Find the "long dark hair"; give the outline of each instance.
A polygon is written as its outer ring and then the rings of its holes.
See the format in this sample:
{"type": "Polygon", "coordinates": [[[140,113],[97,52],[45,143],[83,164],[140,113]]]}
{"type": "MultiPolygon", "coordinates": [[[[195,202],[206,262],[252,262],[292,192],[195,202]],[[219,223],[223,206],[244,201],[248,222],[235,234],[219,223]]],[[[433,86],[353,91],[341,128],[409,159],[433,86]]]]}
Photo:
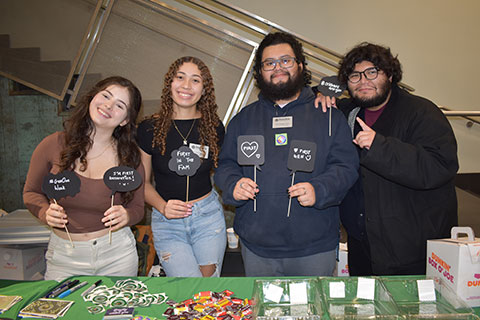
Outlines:
{"type": "Polygon", "coordinates": [[[213,79],[207,66],[199,58],[187,56],[178,59],[172,63],[164,78],[164,86],[162,91],[161,102],[159,111],[150,117],[153,121],[154,131],[152,147],[160,147],[161,154],[164,155],[166,150],[166,137],[171,126],[173,114],[173,100],[171,92],[171,85],[180,67],[185,63],[193,63],[199,68],[203,82],[203,93],[196,105],[197,109],[201,114],[198,130],[200,137],[201,151],[205,145],[208,145],[212,155],[214,167],[218,166],[218,156],[220,149],[218,145],[218,138],[216,129],[220,123],[220,120],[217,111],[218,107],[216,103],[215,93],[213,79]]]}
{"type": "MultiPolygon", "coordinates": [[[[74,170],[77,158],[80,163],[79,171],[86,171],[88,164],[86,156],[93,144],[91,137],[94,132],[95,128],[89,112],[90,103],[96,94],[105,89],[111,85],[118,85],[127,89],[130,97],[130,104],[127,109],[127,115],[128,123],[123,126],[117,126],[114,130],[112,136],[116,144],[117,154],[119,165],[137,168],[141,162],[141,157],[139,149],[136,143],[136,119],[140,110],[142,102],[141,94],[137,87],[129,80],[119,76],[113,76],[100,81],[87,92],[80,100],[78,104],[74,109],[71,116],[64,122],[65,144],[60,157],[60,170],[74,170]]],[[[133,198],[133,192],[122,193],[122,199],[125,205],[133,198]]]]}

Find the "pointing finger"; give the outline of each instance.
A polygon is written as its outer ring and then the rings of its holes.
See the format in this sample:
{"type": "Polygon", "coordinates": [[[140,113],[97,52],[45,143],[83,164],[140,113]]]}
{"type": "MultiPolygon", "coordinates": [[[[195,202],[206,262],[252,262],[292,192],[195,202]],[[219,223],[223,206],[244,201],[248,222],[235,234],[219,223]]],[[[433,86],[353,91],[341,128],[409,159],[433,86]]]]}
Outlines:
{"type": "Polygon", "coordinates": [[[358,122],[361,127],[363,131],[371,131],[372,129],[367,125],[366,125],[364,121],[358,117],[356,117],[357,122],[358,122]]]}

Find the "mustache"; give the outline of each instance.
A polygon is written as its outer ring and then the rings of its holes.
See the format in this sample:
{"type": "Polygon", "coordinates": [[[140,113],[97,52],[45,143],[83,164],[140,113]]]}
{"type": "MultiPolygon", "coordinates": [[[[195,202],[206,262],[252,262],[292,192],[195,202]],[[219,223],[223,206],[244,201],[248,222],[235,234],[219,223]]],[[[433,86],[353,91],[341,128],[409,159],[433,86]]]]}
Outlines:
{"type": "Polygon", "coordinates": [[[280,70],[281,71],[277,71],[273,73],[270,77],[270,79],[272,79],[276,76],[281,75],[288,75],[290,79],[290,77],[291,77],[289,72],[280,70]]]}

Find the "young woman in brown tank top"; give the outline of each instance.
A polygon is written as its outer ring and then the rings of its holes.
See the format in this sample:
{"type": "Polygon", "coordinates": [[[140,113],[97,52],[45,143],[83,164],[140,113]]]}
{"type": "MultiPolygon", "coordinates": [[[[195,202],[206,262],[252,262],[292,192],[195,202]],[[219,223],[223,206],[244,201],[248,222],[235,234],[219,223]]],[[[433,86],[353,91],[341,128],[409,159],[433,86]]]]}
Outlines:
{"type": "Polygon", "coordinates": [[[122,77],[110,77],[99,82],[81,99],[70,117],[64,124],[64,131],[55,133],[45,138],[37,147],[32,156],[24,190],[24,201],[28,209],[43,222],[53,228],[46,255],[47,267],[45,278],[59,280],[74,275],[103,275],[136,276],[138,265],[136,243],[129,226],[139,222],[144,216],[144,189],[143,184],[137,190],[116,194],[112,206],[111,191],[103,181],[103,175],[110,168],[121,165],[137,169],[144,179],[144,173],[139,150],[135,141],[136,126],[135,122],[141,105],[141,94],[134,84],[122,77]],[[41,188],[44,177],[49,173],[56,174],[66,170],[73,171],[80,181],[80,190],[77,194],[53,201],[43,193],[41,188]],[[108,234],[112,231],[111,240],[108,234]]]}

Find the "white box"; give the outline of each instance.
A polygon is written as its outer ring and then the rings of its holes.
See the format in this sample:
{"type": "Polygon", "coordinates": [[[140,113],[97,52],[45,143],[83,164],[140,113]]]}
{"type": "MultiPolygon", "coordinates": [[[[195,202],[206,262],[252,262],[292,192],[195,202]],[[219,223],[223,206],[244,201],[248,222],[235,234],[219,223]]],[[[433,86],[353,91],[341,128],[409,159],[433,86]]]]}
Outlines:
{"type": "Polygon", "coordinates": [[[0,248],[0,279],[23,280],[39,280],[39,274],[44,274],[46,267],[45,259],[44,257],[47,246],[45,245],[2,245],[0,248]]]}
{"type": "Polygon", "coordinates": [[[451,233],[451,239],[427,240],[427,276],[436,277],[440,278],[451,288],[455,291],[457,295],[465,301],[469,306],[474,307],[480,306],[480,238],[475,238],[472,229],[468,227],[453,227],[451,233]],[[465,233],[470,236],[467,238],[458,238],[459,233],[465,233]]]}
{"type": "Polygon", "coordinates": [[[348,277],[349,275],[348,262],[348,250],[347,243],[340,243],[339,246],[338,259],[336,268],[334,274],[334,276],[339,277],[348,277]]]}

